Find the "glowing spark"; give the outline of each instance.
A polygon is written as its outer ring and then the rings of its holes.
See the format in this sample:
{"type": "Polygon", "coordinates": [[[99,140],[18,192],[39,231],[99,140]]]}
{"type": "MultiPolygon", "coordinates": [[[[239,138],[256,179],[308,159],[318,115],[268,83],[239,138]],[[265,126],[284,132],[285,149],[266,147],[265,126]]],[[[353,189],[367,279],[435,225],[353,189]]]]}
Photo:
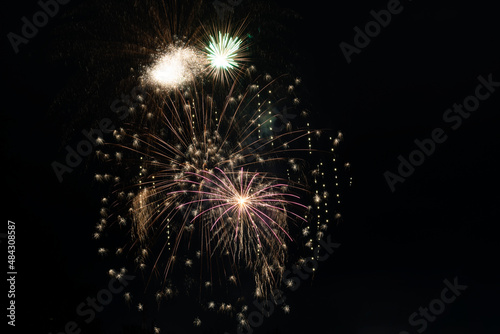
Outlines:
{"type": "Polygon", "coordinates": [[[247,202],[247,198],[241,197],[239,198],[238,199],[238,204],[241,206],[245,206],[246,202],[247,202]]]}

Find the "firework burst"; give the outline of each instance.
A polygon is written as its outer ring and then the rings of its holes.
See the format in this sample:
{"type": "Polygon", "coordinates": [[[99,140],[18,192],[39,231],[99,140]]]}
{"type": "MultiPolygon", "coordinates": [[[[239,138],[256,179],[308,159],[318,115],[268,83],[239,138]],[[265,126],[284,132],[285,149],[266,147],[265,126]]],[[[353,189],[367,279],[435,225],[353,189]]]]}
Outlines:
{"type": "Polygon", "coordinates": [[[213,77],[217,81],[224,83],[229,81],[231,78],[233,81],[242,70],[243,64],[247,61],[245,52],[246,44],[245,39],[240,37],[241,34],[237,32],[233,33],[228,32],[229,28],[224,32],[213,29],[214,31],[208,35],[208,41],[204,51],[209,64],[208,67],[208,75],[213,77]]]}
{"type": "Polygon", "coordinates": [[[183,45],[179,45],[175,46],[169,46],[163,54],[157,56],[157,60],[147,69],[144,79],[152,85],[157,85],[167,90],[179,88],[191,81],[197,80],[206,66],[206,60],[201,53],[191,47],[183,45]]]}
{"type": "MultiPolygon", "coordinates": [[[[212,170],[190,171],[183,172],[181,177],[175,180],[155,175],[155,189],[139,196],[148,199],[149,206],[142,203],[134,211],[136,230],[140,231],[137,235],[145,235],[151,221],[155,214],[151,215],[151,207],[166,207],[165,212],[159,213],[167,219],[156,223],[170,230],[178,231],[172,250],[166,254],[166,264],[163,273],[166,277],[174,264],[177,252],[186,233],[190,239],[193,234],[198,234],[199,245],[198,258],[215,259],[220,256],[226,256],[229,261],[227,270],[223,277],[233,277],[236,282],[234,268],[245,267],[255,274],[256,290],[265,295],[273,284],[280,281],[285,257],[286,241],[292,241],[288,225],[293,221],[306,219],[291,210],[294,206],[308,210],[305,206],[297,201],[301,197],[285,191],[290,187],[282,180],[246,171],[242,167],[238,173],[229,168],[225,171],[217,167],[212,170]]],[[[201,273],[212,271],[212,261],[208,261],[208,270],[201,273]]],[[[155,266],[162,262],[160,258],[156,258],[155,266]]]]}
{"type": "Polygon", "coordinates": [[[220,31],[216,37],[210,36],[210,43],[206,48],[207,56],[214,71],[221,71],[227,69],[231,69],[237,67],[237,59],[239,56],[238,52],[240,48],[242,41],[237,37],[232,37],[227,34],[223,35],[220,31]]]}

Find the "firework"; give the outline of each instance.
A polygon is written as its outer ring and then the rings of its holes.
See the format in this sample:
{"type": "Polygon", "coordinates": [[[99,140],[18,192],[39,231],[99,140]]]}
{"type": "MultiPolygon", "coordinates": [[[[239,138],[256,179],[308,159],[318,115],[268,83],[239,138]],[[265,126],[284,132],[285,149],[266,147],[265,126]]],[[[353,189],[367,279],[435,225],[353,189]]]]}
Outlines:
{"type": "MultiPolygon", "coordinates": [[[[217,254],[226,254],[232,259],[231,266],[247,267],[255,274],[256,290],[264,293],[269,290],[269,284],[280,281],[286,247],[286,240],[293,241],[288,231],[289,222],[297,219],[306,221],[303,217],[290,210],[293,206],[308,208],[299,202],[299,196],[284,191],[290,186],[273,178],[245,171],[242,167],[239,172],[225,171],[217,167],[210,171],[184,172],[183,178],[175,180],[175,189],[182,188],[185,189],[172,191],[173,182],[157,183],[156,193],[163,201],[179,203],[173,210],[178,211],[172,214],[170,220],[175,220],[176,214],[184,217],[186,213],[190,213],[189,218],[185,219],[181,231],[199,230],[205,236],[200,247],[201,255],[206,252],[210,258],[217,254]]],[[[177,238],[176,248],[182,237],[182,231],[177,238]]],[[[172,257],[166,268],[172,266],[172,257]]],[[[236,283],[235,275],[229,278],[236,283]]]]}
{"type": "MultiPolygon", "coordinates": [[[[104,166],[95,176],[96,182],[109,184],[111,191],[101,202],[103,207],[93,238],[104,246],[97,250],[103,256],[114,254],[127,257],[128,264],[145,274],[145,296],[153,296],[156,303],[182,295],[195,295],[206,310],[236,315],[239,325],[245,325],[248,298],[273,298],[274,289],[282,284],[282,274],[288,266],[299,263],[314,253],[330,224],[331,217],[341,217],[331,203],[340,204],[335,151],[343,135],[329,136],[327,131],[312,130],[306,118],[308,112],[299,97],[301,80],[287,75],[274,75],[260,72],[251,64],[243,25],[197,25],[190,19],[190,27],[183,28],[179,21],[161,25],[160,43],[153,49],[149,44],[149,57],[140,57],[138,78],[142,88],[141,103],[101,146],[98,155],[104,166]],[[105,241],[104,234],[114,236],[113,242],[105,241]],[[330,184],[335,184],[332,197],[330,184]]],[[[134,295],[134,309],[143,312],[147,311],[147,303],[134,295]]],[[[193,326],[200,326],[206,320],[197,314],[193,326]]],[[[127,290],[123,298],[130,303],[133,295],[127,290]]],[[[123,271],[109,270],[108,274],[115,277],[123,271]]],[[[286,305],[281,309],[285,314],[290,312],[290,306],[286,305]]]]}
{"type": "Polygon", "coordinates": [[[208,68],[208,75],[213,77],[215,81],[228,82],[230,78],[234,80],[241,71],[243,65],[246,60],[245,55],[245,48],[246,44],[244,39],[238,36],[238,33],[232,34],[228,32],[223,32],[219,30],[219,31],[211,33],[208,37],[208,44],[205,48],[205,54],[209,63],[208,68]]]}
{"type": "Polygon", "coordinates": [[[211,65],[215,71],[221,71],[219,70],[229,69],[237,67],[237,63],[236,60],[238,56],[238,51],[242,42],[238,37],[232,37],[227,34],[222,35],[220,31],[216,38],[210,35],[210,43],[206,48],[207,52],[207,56],[209,60],[211,65]]]}
{"type": "Polygon", "coordinates": [[[181,87],[191,81],[195,80],[199,77],[206,65],[206,61],[203,55],[193,48],[187,46],[180,45],[176,46],[169,46],[167,50],[162,54],[157,56],[158,58],[148,70],[144,79],[152,84],[158,85],[163,88],[169,90],[181,87]]]}

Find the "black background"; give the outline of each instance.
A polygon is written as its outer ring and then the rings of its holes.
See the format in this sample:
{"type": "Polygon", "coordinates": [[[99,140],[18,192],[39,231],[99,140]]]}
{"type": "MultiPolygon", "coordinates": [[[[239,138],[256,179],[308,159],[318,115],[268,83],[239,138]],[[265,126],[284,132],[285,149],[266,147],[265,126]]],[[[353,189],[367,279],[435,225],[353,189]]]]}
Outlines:
{"type": "MultiPolygon", "coordinates": [[[[500,81],[499,46],[500,19],[493,4],[486,2],[436,2],[415,0],[402,2],[403,10],[348,64],[338,45],[343,41],[353,45],[354,26],[362,27],[372,19],[368,12],[385,8],[387,1],[283,2],[282,6],[296,11],[303,18],[287,30],[301,54],[301,74],[323,126],[344,132],[343,153],[350,163],[353,185],[345,195],[343,217],[335,238],[343,244],[321,267],[317,276],[287,296],[293,312],[287,316],[275,313],[254,333],[298,333],[314,331],[364,334],[416,332],[408,323],[408,316],[441,295],[445,279],[467,285],[467,290],[427,327],[425,333],[494,333],[499,331],[498,240],[499,206],[498,175],[500,88],[454,132],[442,119],[444,111],[473,93],[480,75],[500,81]],[[382,174],[388,170],[396,173],[399,154],[406,157],[415,149],[414,140],[428,138],[432,129],[443,127],[449,138],[403,183],[397,184],[395,192],[391,192],[382,174]]],[[[57,117],[47,111],[60,91],[70,80],[73,70],[47,60],[45,56],[58,28],[57,16],[15,55],[6,36],[9,31],[19,33],[22,16],[31,16],[38,8],[34,1],[4,3],[2,9],[2,151],[4,225],[8,219],[17,222],[17,332],[25,327],[40,333],[59,332],[67,321],[77,318],[74,311],[77,305],[104,287],[108,279],[96,253],[96,246],[91,237],[99,206],[85,166],[59,184],[50,165],[52,161],[64,159],[62,134],[57,117]]],[[[113,303],[97,320],[82,328],[84,333],[121,333],[119,324],[113,325],[121,308],[113,303]]],[[[82,2],[75,0],[60,9],[75,8],[82,2]]],[[[188,327],[184,332],[203,332],[209,329],[188,327]]]]}

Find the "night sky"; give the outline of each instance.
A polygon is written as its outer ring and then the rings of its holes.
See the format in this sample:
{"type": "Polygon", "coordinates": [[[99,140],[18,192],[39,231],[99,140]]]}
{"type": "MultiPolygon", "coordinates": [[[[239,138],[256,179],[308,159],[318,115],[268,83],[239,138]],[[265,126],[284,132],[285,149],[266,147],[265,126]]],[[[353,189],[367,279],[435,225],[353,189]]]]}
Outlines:
{"type": "MultiPolygon", "coordinates": [[[[314,279],[305,279],[298,290],[286,293],[291,314],[273,313],[254,333],[291,333],[320,332],[346,334],[433,333],[475,334],[500,332],[498,268],[499,178],[500,133],[498,126],[500,107],[500,21],[494,5],[485,1],[465,3],[402,0],[391,20],[367,45],[351,55],[349,64],[339,45],[344,42],[354,46],[355,27],[363,29],[373,18],[369,11],[387,9],[389,1],[338,1],[333,4],[307,1],[279,2],[282,9],[298,14],[282,33],[283,38],[298,55],[295,67],[300,73],[317,124],[343,133],[342,158],[350,162],[353,185],[343,191],[342,221],[330,231],[334,240],[342,245],[320,267],[314,279]],[[435,128],[441,128],[446,138],[404,181],[396,183],[392,192],[384,175],[387,171],[398,174],[399,155],[406,159],[417,149],[415,142],[430,139],[435,128]],[[410,316],[442,295],[446,280],[468,287],[423,329],[408,322],[410,316]],[[474,95],[480,83],[479,76],[492,82],[489,92],[484,86],[480,93],[491,93],[460,124],[442,119],[448,109],[474,95]]],[[[4,177],[3,223],[0,232],[5,234],[7,220],[16,221],[16,325],[14,333],[28,328],[31,333],[60,333],[68,321],[76,321],[82,333],[133,333],[125,325],[129,312],[122,300],[115,299],[88,325],[74,312],[78,305],[107,285],[109,264],[99,258],[92,234],[99,215],[100,195],[92,179],[94,171],[84,162],[60,184],[52,170],[51,162],[64,159],[64,145],[79,142],[78,134],[87,124],[68,130],[65,126],[67,119],[51,109],[63,89],[74,82],[75,68],[49,56],[67,21],[64,11],[74,11],[77,20],[96,13],[91,11],[79,12],[80,1],[74,0],[65,5],[16,55],[6,35],[10,32],[20,33],[22,18],[40,10],[35,1],[6,2],[2,9],[2,150],[4,177]]],[[[191,324],[177,333],[218,333],[208,327],[194,328],[191,324]]],[[[184,319],[183,305],[164,309],[171,316],[184,319]]],[[[2,257],[7,258],[5,239],[2,239],[2,257]]],[[[289,53],[281,44],[276,52],[289,53]]]]}

